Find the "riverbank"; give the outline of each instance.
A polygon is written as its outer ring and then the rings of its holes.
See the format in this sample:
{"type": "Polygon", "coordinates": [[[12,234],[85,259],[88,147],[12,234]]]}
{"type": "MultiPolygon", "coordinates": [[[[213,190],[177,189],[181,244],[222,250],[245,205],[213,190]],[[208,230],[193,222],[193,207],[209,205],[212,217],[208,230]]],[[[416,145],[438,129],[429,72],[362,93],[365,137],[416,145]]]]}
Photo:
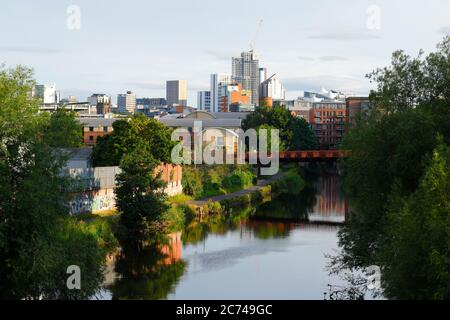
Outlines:
{"type": "MultiPolygon", "coordinates": [[[[333,223],[337,217],[345,218],[345,199],[342,194],[340,180],[336,174],[330,174],[321,169],[320,175],[312,177],[302,172],[306,187],[296,195],[289,193],[278,193],[281,187],[286,190],[288,180],[274,177],[258,184],[260,188],[252,193],[270,190],[268,199],[264,203],[258,202],[254,204],[233,208],[226,212],[201,216],[187,214],[181,233],[176,233],[165,249],[166,257],[156,252],[128,252],[117,257],[116,268],[110,267],[115,273],[108,276],[111,280],[101,295],[100,299],[119,299],[124,298],[147,299],[153,298],[164,299],[203,299],[207,298],[224,299],[235,297],[246,299],[254,297],[261,299],[323,299],[330,285],[345,285],[338,279],[329,275],[326,267],[329,261],[327,257],[338,250],[337,235],[340,226],[333,223]]],[[[211,204],[213,200],[220,200],[224,211],[224,202],[239,203],[238,198],[251,196],[248,189],[244,194],[236,192],[225,197],[208,197],[203,205],[211,204]]],[[[198,201],[184,197],[178,197],[178,205],[187,207],[187,203],[198,201]]],[[[285,178],[294,167],[284,167],[282,173],[285,178]]]]}
{"type": "Polygon", "coordinates": [[[278,180],[283,177],[283,173],[279,172],[278,174],[271,177],[267,179],[258,180],[257,184],[248,188],[231,193],[223,195],[213,196],[204,198],[200,200],[192,200],[187,203],[193,205],[198,206],[202,206],[210,202],[222,202],[226,200],[230,200],[238,198],[261,191],[262,191],[269,185],[273,182],[278,180]]]}

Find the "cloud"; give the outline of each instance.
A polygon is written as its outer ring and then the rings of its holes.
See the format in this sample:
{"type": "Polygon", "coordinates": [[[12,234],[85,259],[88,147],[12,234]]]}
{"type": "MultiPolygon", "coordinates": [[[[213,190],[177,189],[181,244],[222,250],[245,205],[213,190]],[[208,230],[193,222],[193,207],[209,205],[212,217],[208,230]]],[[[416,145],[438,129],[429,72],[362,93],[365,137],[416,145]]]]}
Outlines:
{"type": "Polygon", "coordinates": [[[236,56],[236,52],[238,52],[238,50],[205,50],[204,53],[218,60],[225,61],[231,61],[231,58],[235,56],[236,56]]]}
{"type": "Polygon", "coordinates": [[[450,35],[450,26],[445,26],[443,27],[439,29],[438,28],[438,32],[443,34],[446,35],[450,35]]]}
{"type": "Polygon", "coordinates": [[[300,60],[307,61],[313,61],[316,59],[312,57],[301,56],[296,57],[300,60]]]}
{"type": "Polygon", "coordinates": [[[53,48],[49,48],[29,47],[18,47],[12,46],[10,47],[0,47],[0,51],[6,52],[23,53],[35,53],[50,54],[54,54],[59,53],[62,51],[61,50],[53,48]]]}
{"type": "Polygon", "coordinates": [[[370,89],[369,84],[370,83],[363,78],[359,78],[347,76],[340,77],[328,75],[316,75],[318,76],[299,77],[291,78],[287,78],[283,80],[283,84],[288,91],[292,91],[313,90],[318,91],[323,87],[328,88],[339,91],[348,92],[350,91],[359,93],[368,92],[370,89]]]}
{"type": "Polygon", "coordinates": [[[330,61],[347,61],[348,59],[344,57],[338,56],[321,56],[317,58],[313,57],[301,56],[297,56],[297,59],[304,61],[315,61],[317,60],[325,62],[330,61]]]}
{"type": "Polygon", "coordinates": [[[160,82],[129,82],[124,85],[131,87],[132,88],[142,89],[155,90],[165,90],[166,88],[166,82],[164,81],[160,82]]]}
{"type": "Polygon", "coordinates": [[[322,33],[308,36],[307,39],[320,40],[326,40],[347,41],[356,41],[367,40],[380,39],[380,37],[372,33],[371,33],[364,31],[345,31],[343,32],[336,32],[322,33]]]}
{"type": "Polygon", "coordinates": [[[347,61],[348,59],[344,57],[338,56],[323,56],[318,58],[320,59],[318,60],[323,61],[347,61]]]}

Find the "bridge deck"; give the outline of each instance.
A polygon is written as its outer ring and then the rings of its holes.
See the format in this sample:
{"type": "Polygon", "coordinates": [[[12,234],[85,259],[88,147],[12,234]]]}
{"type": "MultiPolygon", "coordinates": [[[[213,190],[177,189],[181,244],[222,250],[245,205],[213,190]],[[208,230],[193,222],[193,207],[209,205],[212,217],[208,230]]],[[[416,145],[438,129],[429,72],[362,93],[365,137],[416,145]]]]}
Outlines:
{"type": "MultiPolygon", "coordinates": [[[[279,151],[279,157],[280,161],[299,161],[297,162],[317,161],[336,160],[340,158],[345,158],[350,155],[350,151],[346,150],[303,150],[301,151],[279,151]]],[[[247,152],[246,157],[248,161],[249,155],[247,152]]]]}

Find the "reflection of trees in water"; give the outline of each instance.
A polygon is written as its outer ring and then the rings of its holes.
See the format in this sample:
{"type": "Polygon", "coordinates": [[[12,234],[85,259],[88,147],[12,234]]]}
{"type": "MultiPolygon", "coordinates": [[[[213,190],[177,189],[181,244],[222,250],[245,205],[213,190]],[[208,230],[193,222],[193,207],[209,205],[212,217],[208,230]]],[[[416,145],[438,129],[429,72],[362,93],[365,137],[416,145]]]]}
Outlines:
{"type": "Polygon", "coordinates": [[[314,189],[310,187],[306,187],[298,196],[294,196],[285,194],[280,195],[270,202],[265,203],[259,206],[253,218],[258,219],[285,219],[301,221],[307,221],[308,213],[315,203],[316,199],[314,189]]]}
{"type": "Polygon", "coordinates": [[[132,248],[123,248],[116,258],[115,271],[118,276],[113,284],[108,287],[112,295],[112,299],[165,299],[172,290],[183,274],[186,266],[185,262],[181,260],[175,261],[173,258],[171,264],[167,264],[167,256],[155,247],[150,247],[142,249],[132,248]]]}
{"type": "Polygon", "coordinates": [[[190,244],[194,245],[205,240],[209,233],[223,235],[234,230],[238,229],[242,222],[247,220],[250,215],[255,211],[255,207],[249,206],[234,211],[227,215],[219,214],[193,218],[192,220],[187,223],[185,229],[183,230],[182,237],[183,244],[190,244]]]}
{"type": "Polygon", "coordinates": [[[278,222],[260,221],[251,220],[246,223],[247,230],[248,228],[251,233],[259,239],[263,239],[283,238],[289,236],[290,231],[294,229],[296,225],[295,223],[278,222]]]}

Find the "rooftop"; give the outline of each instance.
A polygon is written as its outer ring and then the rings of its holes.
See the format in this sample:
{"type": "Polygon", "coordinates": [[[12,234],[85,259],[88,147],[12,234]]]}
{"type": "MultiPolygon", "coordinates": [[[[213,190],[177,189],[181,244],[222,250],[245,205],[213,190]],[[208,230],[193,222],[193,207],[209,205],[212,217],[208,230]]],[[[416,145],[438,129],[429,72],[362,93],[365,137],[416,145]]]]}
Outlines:
{"type": "Polygon", "coordinates": [[[98,127],[99,126],[112,126],[112,124],[116,121],[121,119],[117,118],[92,118],[88,117],[84,118],[85,117],[81,118],[78,118],[78,121],[82,124],[86,126],[98,127]]]}

